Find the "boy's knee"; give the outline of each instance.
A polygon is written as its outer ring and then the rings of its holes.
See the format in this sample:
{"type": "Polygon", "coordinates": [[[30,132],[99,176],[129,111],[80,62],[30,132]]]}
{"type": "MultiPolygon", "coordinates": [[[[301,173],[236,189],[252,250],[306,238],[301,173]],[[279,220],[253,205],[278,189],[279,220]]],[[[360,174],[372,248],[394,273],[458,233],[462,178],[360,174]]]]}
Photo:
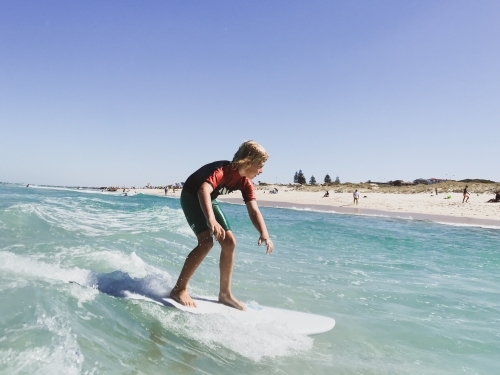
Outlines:
{"type": "Polygon", "coordinates": [[[232,234],[226,233],[226,236],[221,245],[228,248],[233,249],[236,247],[236,240],[234,236],[232,234]]]}
{"type": "Polygon", "coordinates": [[[199,240],[198,246],[208,252],[209,251],[211,250],[214,244],[212,236],[208,236],[199,240]]]}

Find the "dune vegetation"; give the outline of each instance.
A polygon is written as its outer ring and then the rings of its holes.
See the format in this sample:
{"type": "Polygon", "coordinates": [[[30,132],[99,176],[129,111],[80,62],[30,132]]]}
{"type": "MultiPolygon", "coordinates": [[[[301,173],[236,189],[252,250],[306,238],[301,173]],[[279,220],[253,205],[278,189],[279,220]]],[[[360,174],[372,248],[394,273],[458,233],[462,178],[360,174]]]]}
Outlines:
{"type": "Polygon", "coordinates": [[[483,194],[481,193],[494,194],[500,191],[500,183],[494,182],[477,182],[477,180],[468,180],[467,182],[461,181],[448,181],[432,184],[425,184],[396,186],[388,184],[360,183],[336,183],[311,185],[305,184],[300,185],[296,184],[269,184],[261,183],[255,187],[259,190],[266,190],[275,188],[288,190],[305,191],[311,191],[311,192],[328,190],[337,193],[347,193],[352,192],[357,189],[361,193],[367,192],[376,193],[410,194],[429,193],[435,193],[436,188],[439,193],[462,193],[466,185],[470,194],[483,194]]]}

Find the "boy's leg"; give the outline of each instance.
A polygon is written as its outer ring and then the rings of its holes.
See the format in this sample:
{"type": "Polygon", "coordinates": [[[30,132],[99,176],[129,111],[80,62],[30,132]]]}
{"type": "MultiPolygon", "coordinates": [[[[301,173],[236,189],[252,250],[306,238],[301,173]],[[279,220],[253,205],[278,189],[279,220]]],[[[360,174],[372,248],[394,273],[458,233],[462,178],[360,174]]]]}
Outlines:
{"type": "Polygon", "coordinates": [[[198,240],[198,244],[188,255],[178,279],[169,296],[174,300],[185,306],[196,307],[196,304],[187,292],[187,286],[190,279],[196,270],[213,246],[213,239],[210,229],[201,233],[197,236],[198,240]]]}
{"type": "Polygon", "coordinates": [[[241,310],[246,310],[245,306],[234,297],[231,292],[231,285],[236,243],[233,233],[230,230],[226,232],[225,239],[219,242],[221,246],[220,265],[220,285],[219,302],[234,308],[241,310]]]}

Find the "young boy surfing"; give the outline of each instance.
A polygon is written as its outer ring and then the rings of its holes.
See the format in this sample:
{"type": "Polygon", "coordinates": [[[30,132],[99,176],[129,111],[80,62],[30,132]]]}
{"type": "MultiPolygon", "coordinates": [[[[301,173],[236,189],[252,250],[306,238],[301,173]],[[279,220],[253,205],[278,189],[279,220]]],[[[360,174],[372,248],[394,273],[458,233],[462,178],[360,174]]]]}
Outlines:
{"type": "Polygon", "coordinates": [[[177,281],[170,294],[171,298],[183,305],[196,308],[196,304],[187,292],[187,286],[190,279],[196,270],[213,246],[213,237],[221,244],[220,267],[220,285],[219,302],[244,311],[246,307],[231,294],[231,281],[234,262],[234,256],[236,241],[228,222],[216,199],[221,194],[227,194],[235,190],[240,190],[244,199],[250,219],[260,235],[258,245],[265,242],[267,247],[266,253],[270,254],[274,248],[273,244],[269,237],[265,223],[256,201],[254,187],[251,180],[262,172],[265,163],[269,156],[261,145],[253,141],[246,141],[239,148],[231,161],[218,161],[205,165],[189,176],[185,183],[181,194],[180,203],[188,223],[198,239],[198,244],[188,255],[177,281]]]}

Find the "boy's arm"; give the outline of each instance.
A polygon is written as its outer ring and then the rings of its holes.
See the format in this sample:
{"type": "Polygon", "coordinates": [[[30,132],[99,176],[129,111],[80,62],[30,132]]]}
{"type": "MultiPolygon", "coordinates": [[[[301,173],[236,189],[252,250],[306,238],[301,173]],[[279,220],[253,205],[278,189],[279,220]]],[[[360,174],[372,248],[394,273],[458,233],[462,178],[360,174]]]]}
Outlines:
{"type": "Polygon", "coordinates": [[[258,242],[259,247],[262,242],[266,242],[267,248],[266,254],[272,253],[274,246],[270,238],[262,215],[255,200],[246,202],[247,210],[250,218],[254,226],[260,234],[258,242]]]}
{"type": "Polygon", "coordinates": [[[210,194],[213,192],[213,187],[209,183],[205,182],[201,185],[198,191],[198,197],[200,204],[202,210],[206,218],[208,226],[209,226],[217,241],[225,239],[225,231],[219,223],[217,222],[213,211],[210,194]]]}

